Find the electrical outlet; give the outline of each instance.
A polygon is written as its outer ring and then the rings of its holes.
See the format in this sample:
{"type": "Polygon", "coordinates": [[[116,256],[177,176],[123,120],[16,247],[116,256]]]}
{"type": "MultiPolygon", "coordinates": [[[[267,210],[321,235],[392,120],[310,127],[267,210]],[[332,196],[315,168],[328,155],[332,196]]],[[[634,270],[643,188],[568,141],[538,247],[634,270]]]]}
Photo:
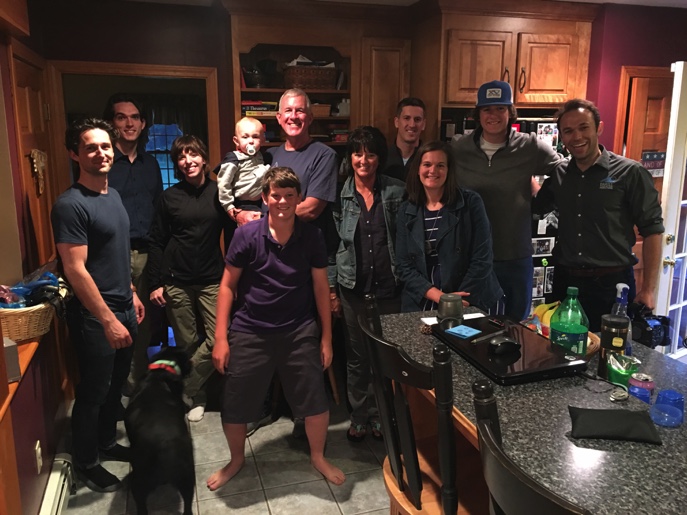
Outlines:
{"type": "Polygon", "coordinates": [[[40,440],[37,440],[35,444],[35,448],[36,466],[37,474],[40,474],[42,467],[43,462],[42,455],[42,450],[40,440]]]}

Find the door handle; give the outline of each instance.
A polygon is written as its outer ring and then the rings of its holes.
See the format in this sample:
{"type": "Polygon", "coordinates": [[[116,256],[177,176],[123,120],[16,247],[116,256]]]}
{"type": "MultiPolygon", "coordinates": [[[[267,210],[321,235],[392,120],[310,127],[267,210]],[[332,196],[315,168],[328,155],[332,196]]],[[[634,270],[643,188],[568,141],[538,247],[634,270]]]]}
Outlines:
{"type": "Polygon", "coordinates": [[[666,266],[674,267],[676,265],[676,261],[667,256],[663,258],[663,264],[664,268],[666,266]]]}
{"type": "Polygon", "coordinates": [[[523,94],[526,84],[527,80],[526,71],[525,67],[521,67],[521,72],[519,84],[519,92],[523,94]]]}
{"type": "Polygon", "coordinates": [[[505,67],[505,68],[502,74],[501,80],[505,82],[510,82],[510,72],[508,67],[505,67]]]}

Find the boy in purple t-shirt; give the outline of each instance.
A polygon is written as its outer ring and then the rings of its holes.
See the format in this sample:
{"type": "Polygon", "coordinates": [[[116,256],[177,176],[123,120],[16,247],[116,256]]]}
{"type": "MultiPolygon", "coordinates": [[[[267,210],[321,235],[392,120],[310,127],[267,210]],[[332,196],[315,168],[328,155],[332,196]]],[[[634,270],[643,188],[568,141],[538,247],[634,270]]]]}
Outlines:
{"type": "Polygon", "coordinates": [[[345,479],[343,472],[325,459],[323,454],[329,420],[329,405],[324,386],[323,372],[332,361],[331,322],[326,249],[321,231],[312,225],[298,221],[296,214],[301,192],[299,180],[290,168],[276,167],[269,170],[263,178],[262,199],[268,210],[268,216],[239,227],[234,235],[227,253],[217,304],[216,342],[213,351],[213,361],[216,368],[224,376],[224,396],[222,408],[222,420],[231,455],[229,463],[208,477],[207,485],[210,490],[216,490],[238,473],[245,461],[244,449],[247,423],[257,419],[274,371],[278,371],[285,394],[295,416],[305,418],[305,428],[309,442],[312,465],[330,482],[339,486],[345,479]]]}

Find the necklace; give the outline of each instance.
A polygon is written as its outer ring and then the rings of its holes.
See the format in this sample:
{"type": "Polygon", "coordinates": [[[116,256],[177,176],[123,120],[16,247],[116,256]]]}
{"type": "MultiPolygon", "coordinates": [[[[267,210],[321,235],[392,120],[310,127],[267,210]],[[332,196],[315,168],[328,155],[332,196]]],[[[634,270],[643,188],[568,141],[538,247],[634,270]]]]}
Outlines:
{"type": "MultiPolygon", "coordinates": [[[[437,222],[441,217],[441,213],[443,205],[436,213],[432,227],[429,231],[425,228],[428,236],[431,236],[436,228],[437,222]]],[[[425,241],[425,254],[430,255],[434,249],[433,249],[431,241],[426,236],[425,241]]],[[[430,211],[427,207],[425,207],[424,217],[425,221],[430,211]]]]}

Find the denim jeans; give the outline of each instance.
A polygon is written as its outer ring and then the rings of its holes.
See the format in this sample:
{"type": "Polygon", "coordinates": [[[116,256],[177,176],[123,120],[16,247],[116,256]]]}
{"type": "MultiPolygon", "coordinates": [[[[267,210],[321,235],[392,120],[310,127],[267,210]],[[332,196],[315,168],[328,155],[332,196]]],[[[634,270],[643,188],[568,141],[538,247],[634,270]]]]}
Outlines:
{"type": "Polygon", "coordinates": [[[533,262],[531,257],[521,259],[498,261],[493,261],[493,268],[502,289],[505,295],[505,314],[517,320],[523,320],[528,316],[531,308],[533,277],[533,262]]]}
{"type": "MultiPolygon", "coordinates": [[[[133,346],[114,350],[107,341],[102,324],[74,298],[68,305],[68,324],[70,336],[77,358],[80,379],[76,387],[74,404],[71,417],[73,458],[76,466],[80,468],[91,468],[99,463],[98,448],[108,449],[116,442],[116,432],[117,416],[121,403],[121,388],[128,375],[133,352],[133,346]]],[[[128,308],[117,311],[113,311],[119,321],[127,328],[134,340],[137,334],[137,326],[134,308],[132,303],[128,308]]]]}

